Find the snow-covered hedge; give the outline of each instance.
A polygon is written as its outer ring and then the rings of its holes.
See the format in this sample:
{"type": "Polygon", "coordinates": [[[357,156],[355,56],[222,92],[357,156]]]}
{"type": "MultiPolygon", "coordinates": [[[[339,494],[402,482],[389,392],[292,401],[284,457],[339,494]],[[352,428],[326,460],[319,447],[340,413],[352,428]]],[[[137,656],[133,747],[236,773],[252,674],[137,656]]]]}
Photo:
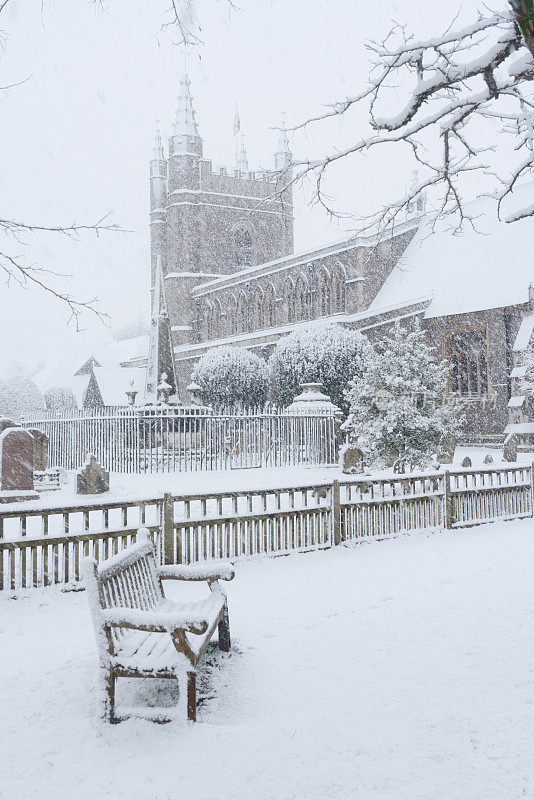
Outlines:
{"type": "Polygon", "coordinates": [[[366,338],[357,331],[349,330],[335,323],[324,321],[315,321],[299,328],[278,341],[268,363],[269,367],[273,396],[277,403],[284,406],[288,406],[300,391],[300,384],[306,382],[321,382],[332,401],[346,412],[348,408],[345,392],[351,379],[360,377],[365,370],[368,362],[374,355],[374,351],[366,338]]]}
{"type": "Polygon", "coordinates": [[[77,400],[72,390],[67,387],[57,386],[53,386],[45,392],[44,399],[47,410],[54,411],[60,411],[73,409],[77,409],[77,400]]]}
{"type": "Polygon", "coordinates": [[[369,363],[365,375],[352,382],[347,394],[350,404],[350,415],[343,427],[358,440],[358,445],[366,456],[366,462],[370,467],[381,468],[398,462],[401,472],[407,466],[428,466],[439,452],[448,448],[459,432],[462,420],[462,413],[454,402],[447,402],[446,393],[448,366],[446,361],[437,362],[433,348],[426,344],[424,331],[417,325],[413,331],[408,331],[397,323],[391,334],[382,341],[379,351],[369,363]]]}
{"type": "Polygon", "coordinates": [[[30,379],[21,375],[17,375],[0,382],[0,417],[8,417],[12,419],[16,422],[20,422],[21,418],[30,413],[38,412],[44,410],[45,406],[44,400],[36,386],[30,379]]]}
{"type": "Polygon", "coordinates": [[[244,348],[227,346],[223,346],[210,350],[201,357],[193,373],[193,379],[200,387],[199,393],[203,402],[207,404],[240,405],[256,406],[265,404],[268,388],[268,373],[265,361],[244,348]]]}

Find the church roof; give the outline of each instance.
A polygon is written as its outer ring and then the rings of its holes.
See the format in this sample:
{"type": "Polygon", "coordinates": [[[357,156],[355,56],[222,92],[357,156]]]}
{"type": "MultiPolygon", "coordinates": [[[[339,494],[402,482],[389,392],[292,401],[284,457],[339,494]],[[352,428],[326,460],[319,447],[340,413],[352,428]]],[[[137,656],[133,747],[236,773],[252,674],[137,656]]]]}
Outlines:
{"type": "MultiPolygon", "coordinates": [[[[488,198],[480,198],[465,206],[475,218],[476,231],[466,224],[460,232],[453,232],[450,219],[436,222],[435,232],[431,234],[429,222],[423,223],[379,291],[369,309],[373,311],[390,304],[408,303],[415,297],[430,294],[433,298],[425,313],[426,318],[460,314],[526,303],[529,299],[528,286],[534,282],[534,261],[532,257],[532,243],[534,239],[534,218],[528,218],[509,224],[496,220],[494,211],[495,203],[488,198]]],[[[517,202],[523,205],[534,192],[534,183],[521,185],[515,193],[517,202]]]]}

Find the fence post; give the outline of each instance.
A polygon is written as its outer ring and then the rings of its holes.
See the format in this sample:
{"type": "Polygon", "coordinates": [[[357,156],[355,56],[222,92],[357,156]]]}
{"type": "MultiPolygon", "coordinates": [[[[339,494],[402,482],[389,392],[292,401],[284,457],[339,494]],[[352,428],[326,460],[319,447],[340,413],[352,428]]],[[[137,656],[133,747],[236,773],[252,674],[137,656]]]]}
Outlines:
{"type": "MultiPolygon", "coordinates": [[[[172,494],[168,493],[164,493],[163,497],[162,512],[162,524],[163,544],[164,564],[175,564],[174,557],[174,503],[172,494]]],[[[177,541],[176,563],[181,563],[181,542],[177,541]]]]}
{"type": "Polygon", "coordinates": [[[531,473],[531,516],[533,516],[534,518],[534,461],[533,461],[530,467],[531,473]]]}
{"type": "Polygon", "coordinates": [[[444,502],[445,506],[444,510],[445,526],[448,529],[453,528],[454,520],[454,502],[451,490],[450,475],[449,470],[444,470],[444,502]]]}
{"type": "Polygon", "coordinates": [[[339,545],[341,542],[341,525],[340,502],[340,485],[338,480],[334,480],[332,484],[331,508],[332,520],[332,541],[334,545],[339,545]]]}

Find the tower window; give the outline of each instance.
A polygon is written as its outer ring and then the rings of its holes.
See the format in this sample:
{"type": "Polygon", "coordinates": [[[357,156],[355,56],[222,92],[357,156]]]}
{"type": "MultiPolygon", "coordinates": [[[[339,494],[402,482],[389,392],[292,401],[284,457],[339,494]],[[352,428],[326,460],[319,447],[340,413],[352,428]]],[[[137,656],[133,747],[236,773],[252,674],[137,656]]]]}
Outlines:
{"type": "Polygon", "coordinates": [[[253,239],[250,231],[239,227],[234,234],[235,256],[235,262],[237,266],[248,266],[252,264],[253,248],[253,239]]]}

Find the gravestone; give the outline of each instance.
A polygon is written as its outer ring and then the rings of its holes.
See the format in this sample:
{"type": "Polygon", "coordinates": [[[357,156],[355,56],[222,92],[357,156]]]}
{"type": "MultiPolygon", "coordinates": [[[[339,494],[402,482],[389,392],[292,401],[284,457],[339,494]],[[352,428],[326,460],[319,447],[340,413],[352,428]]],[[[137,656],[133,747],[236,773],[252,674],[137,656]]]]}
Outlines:
{"type": "Polygon", "coordinates": [[[358,474],[363,472],[364,458],[364,453],[356,446],[350,443],[343,445],[340,449],[340,460],[343,473],[348,474],[358,474]]]}
{"type": "Polygon", "coordinates": [[[76,490],[78,494],[99,494],[109,491],[109,472],[99,465],[94,455],[89,454],[83,468],[78,471],[77,476],[77,483],[76,490]]]}
{"type": "Polygon", "coordinates": [[[462,467],[464,468],[468,468],[472,467],[472,462],[471,460],[467,455],[463,460],[461,464],[462,467]]]}
{"type": "Polygon", "coordinates": [[[32,435],[34,443],[34,470],[43,472],[47,469],[48,457],[48,448],[49,438],[45,433],[37,429],[29,428],[28,432],[32,435]]]}
{"type": "Polygon", "coordinates": [[[1,417],[3,418],[0,418],[0,435],[5,430],[9,428],[13,428],[17,427],[16,423],[11,420],[11,419],[5,417],[1,417]]]}
{"type": "Polygon", "coordinates": [[[453,438],[449,438],[443,442],[437,457],[438,464],[452,464],[456,445],[456,440],[453,438]]]}
{"type": "Polygon", "coordinates": [[[34,491],[33,472],[33,436],[25,429],[16,427],[14,428],[6,428],[0,435],[0,494],[5,493],[0,499],[3,502],[37,498],[38,494],[34,491]]]}
{"type": "Polygon", "coordinates": [[[507,435],[504,443],[503,452],[503,459],[508,462],[513,462],[517,461],[517,456],[518,438],[516,434],[512,433],[507,435]]]}
{"type": "Polygon", "coordinates": [[[487,454],[484,459],[484,464],[493,464],[494,461],[492,456],[491,454],[487,454]]]}

